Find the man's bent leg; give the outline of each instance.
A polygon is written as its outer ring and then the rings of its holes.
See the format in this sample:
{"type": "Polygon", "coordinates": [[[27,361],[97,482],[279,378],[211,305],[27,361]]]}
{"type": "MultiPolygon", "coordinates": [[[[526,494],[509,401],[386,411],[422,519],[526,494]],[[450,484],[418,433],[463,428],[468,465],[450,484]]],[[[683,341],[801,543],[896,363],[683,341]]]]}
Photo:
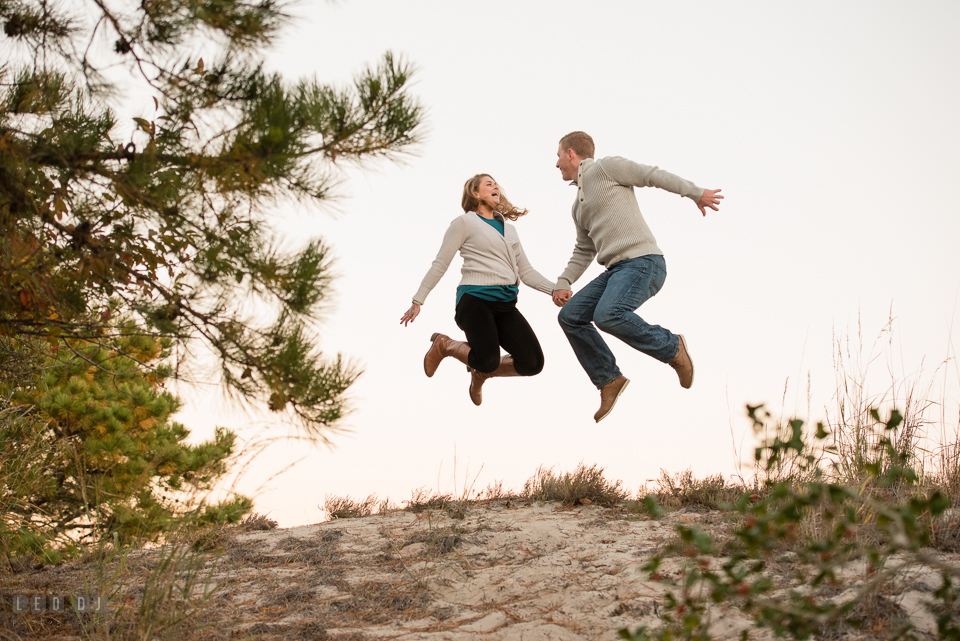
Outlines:
{"type": "Polygon", "coordinates": [[[662,288],[666,275],[665,263],[662,256],[652,255],[623,261],[613,266],[610,270],[606,288],[594,311],[594,321],[599,329],[620,339],[632,347],[665,363],[670,363],[678,353],[679,337],[661,326],[649,324],[633,312],[662,288]]]}
{"type": "Polygon", "coordinates": [[[577,358],[593,384],[599,389],[621,376],[614,356],[593,324],[594,314],[598,301],[603,297],[609,273],[605,271],[573,296],[562,308],[557,318],[577,358]]]}

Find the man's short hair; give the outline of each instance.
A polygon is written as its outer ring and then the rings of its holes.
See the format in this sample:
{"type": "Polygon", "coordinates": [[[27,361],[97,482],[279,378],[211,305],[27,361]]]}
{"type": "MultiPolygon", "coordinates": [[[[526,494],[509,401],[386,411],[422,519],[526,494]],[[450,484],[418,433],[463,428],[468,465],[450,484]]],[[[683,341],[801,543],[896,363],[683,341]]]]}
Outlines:
{"type": "Polygon", "coordinates": [[[560,140],[560,145],[563,150],[572,150],[576,155],[582,159],[594,157],[595,147],[592,137],[581,131],[575,131],[563,136],[560,140]]]}

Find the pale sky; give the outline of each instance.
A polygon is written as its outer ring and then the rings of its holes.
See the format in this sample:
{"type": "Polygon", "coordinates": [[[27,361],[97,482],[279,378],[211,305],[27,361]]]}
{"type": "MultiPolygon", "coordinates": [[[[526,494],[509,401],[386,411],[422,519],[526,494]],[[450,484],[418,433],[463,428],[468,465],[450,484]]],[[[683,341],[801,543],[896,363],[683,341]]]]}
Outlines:
{"type": "MultiPolygon", "coordinates": [[[[304,2],[267,63],[292,81],[305,75],[340,84],[390,49],[418,67],[412,91],[427,108],[425,140],[403,166],[381,162],[364,171],[349,170],[338,209],[287,209],[278,215],[293,244],[322,235],[337,256],[336,299],[321,329],[321,348],[331,356],[340,353],[366,370],[350,392],[354,407],[332,449],[293,442],[274,444],[255,459],[238,489],[257,498],[257,510],[289,526],[319,521],[325,495],[378,496],[400,503],[416,488],[448,492],[499,481],[517,490],[541,465],[563,471],[596,463],[633,492],[661,471],[731,475],[754,447],[743,405],[764,402],[776,412],[820,420],[836,388],[832,336],[864,336],[864,361],[874,356],[875,394],[883,394],[893,378],[933,385],[932,421],[957,428],[957,362],[936,369],[956,352],[960,307],[960,206],[955,195],[960,185],[960,6],[955,2],[595,2],[403,2],[354,0],[340,3],[304,2]],[[685,335],[697,370],[694,387],[683,391],[673,370],[609,337],[608,341],[631,384],[608,419],[593,423],[600,396],[578,364],[558,324],[550,297],[522,285],[518,305],[539,336],[547,363],[538,377],[489,380],[479,409],[467,398],[468,375],[462,365],[447,359],[432,380],[422,374],[422,357],[435,330],[463,338],[453,319],[459,256],[409,328],[398,324],[459,208],[463,182],[477,172],[492,173],[513,202],[531,211],[515,225],[533,266],[555,280],[570,257],[575,235],[570,209],[575,193],[555,169],[557,140],[571,130],[585,130],[595,138],[598,157],[616,155],[661,168],[726,195],[720,210],[702,218],[693,202],[655,189],[637,190],[640,207],[666,257],[668,276],[663,290],[638,311],[645,319],[685,335]],[[880,336],[892,308],[894,333],[880,336]],[[273,474],[302,458],[289,472],[268,481],[273,474]]],[[[289,427],[264,425],[230,410],[215,394],[181,391],[189,404],[179,418],[201,439],[218,423],[246,437],[290,434],[289,427]]],[[[576,292],[603,268],[595,264],[573,287],[576,292]]]]}

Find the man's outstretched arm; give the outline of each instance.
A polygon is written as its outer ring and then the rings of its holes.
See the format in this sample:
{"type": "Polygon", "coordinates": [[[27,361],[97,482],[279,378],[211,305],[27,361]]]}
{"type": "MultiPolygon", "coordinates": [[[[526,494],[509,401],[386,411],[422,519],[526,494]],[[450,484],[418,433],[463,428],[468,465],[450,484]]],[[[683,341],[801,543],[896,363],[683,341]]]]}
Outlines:
{"type": "Polygon", "coordinates": [[[706,208],[709,208],[715,211],[719,211],[718,207],[724,196],[720,194],[721,189],[712,190],[708,189],[704,189],[703,193],[697,203],[697,205],[703,216],[706,216],[706,208]]]}
{"type": "Polygon", "coordinates": [[[681,177],[661,169],[656,166],[648,166],[620,157],[607,157],[598,161],[601,170],[611,179],[621,185],[639,187],[655,187],[685,197],[697,202],[703,190],[694,183],[681,177]]]}

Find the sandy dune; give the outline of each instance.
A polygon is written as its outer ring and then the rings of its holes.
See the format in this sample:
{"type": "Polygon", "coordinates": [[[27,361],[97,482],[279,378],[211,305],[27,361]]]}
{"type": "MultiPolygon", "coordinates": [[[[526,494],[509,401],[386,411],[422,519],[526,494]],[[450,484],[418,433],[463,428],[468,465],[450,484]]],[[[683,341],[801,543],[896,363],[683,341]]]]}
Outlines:
{"type": "MultiPolygon", "coordinates": [[[[662,583],[650,580],[640,567],[675,537],[675,524],[692,523],[718,534],[731,527],[722,512],[673,512],[658,521],[645,520],[622,509],[585,506],[569,508],[556,504],[503,499],[415,512],[403,511],[292,528],[238,533],[227,527],[215,552],[204,554],[201,573],[210,593],[189,624],[189,639],[311,639],[357,641],[361,639],[531,641],[614,640],[619,629],[659,625],[669,581],[679,577],[683,557],[667,558],[660,570],[662,583]]],[[[914,565],[896,584],[896,594],[881,597],[890,609],[908,617],[923,637],[935,638],[935,622],[923,603],[940,584],[936,571],[914,565]]],[[[125,578],[110,610],[125,602],[135,609],[142,598],[146,576],[157,567],[157,550],[136,551],[125,558],[125,578]]],[[[59,568],[42,568],[20,575],[19,589],[88,581],[94,565],[68,564],[59,568]]],[[[734,607],[713,610],[711,632],[717,639],[735,639],[746,629],[751,639],[773,639],[769,630],[754,629],[750,619],[734,607]]],[[[71,638],[62,620],[17,617],[18,630],[26,621],[39,638],[71,638]]],[[[845,571],[846,584],[833,588],[838,596],[864,579],[865,567],[857,566],[845,571]]],[[[829,638],[877,638],[865,632],[833,634],[829,638]]],[[[786,568],[777,581],[791,573],[786,568]]]]}
{"type": "MultiPolygon", "coordinates": [[[[677,588],[651,580],[640,567],[668,541],[675,538],[674,524],[697,522],[703,529],[715,531],[730,527],[720,513],[675,512],[658,521],[629,518],[623,511],[586,506],[567,509],[555,503],[543,504],[503,501],[470,506],[465,514],[449,510],[415,514],[407,511],[282,530],[243,534],[225,557],[219,578],[235,585],[229,599],[245,612],[236,630],[295,638],[571,641],[617,639],[617,629],[658,625],[665,591],[677,588]],[[260,563],[235,563],[255,554],[260,563]]],[[[896,598],[920,632],[935,632],[934,618],[922,607],[925,596],[940,584],[934,571],[915,568],[904,585],[911,585],[896,598]]],[[[719,639],[735,639],[748,628],[752,639],[774,638],[768,630],[753,629],[751,620],[733,607],[714,610],[711,631],[719,639]]],[[[660,569],[664,581],[679,577],[680,558],[671,558],[660,569]]],[[[863,577],[864,568],[850,568],[847,578],[853,586],[863,577]]]]}
{"type": "Polygon", "coordinates": [[[419,513],[405,512],[243,535],[225,560],[261,553],[268,568],[246,563],[219,576],[236,584],[231,600],[247,610],[267,609],[285,598],[293,602],[286,617],[272,622],[288,629],[277,634],[297,633],[312,620],[322,621],[329,636],[359,631],[372,638],[530,640],[615,639],[617,628],[655,622],[663,586],[645,580],[639,568],[671,533],[669,521],[626,521],[607,510],[591,507],[564,509],[555,504],[512,506],[491,504],[456,520],[449,512],[419,513]],[[285,563],[281,560],[312,549],[320,554],[313,561],[285,563]],[[293,595],[291,590],[303,591],[303,601],[293,595]]]}

